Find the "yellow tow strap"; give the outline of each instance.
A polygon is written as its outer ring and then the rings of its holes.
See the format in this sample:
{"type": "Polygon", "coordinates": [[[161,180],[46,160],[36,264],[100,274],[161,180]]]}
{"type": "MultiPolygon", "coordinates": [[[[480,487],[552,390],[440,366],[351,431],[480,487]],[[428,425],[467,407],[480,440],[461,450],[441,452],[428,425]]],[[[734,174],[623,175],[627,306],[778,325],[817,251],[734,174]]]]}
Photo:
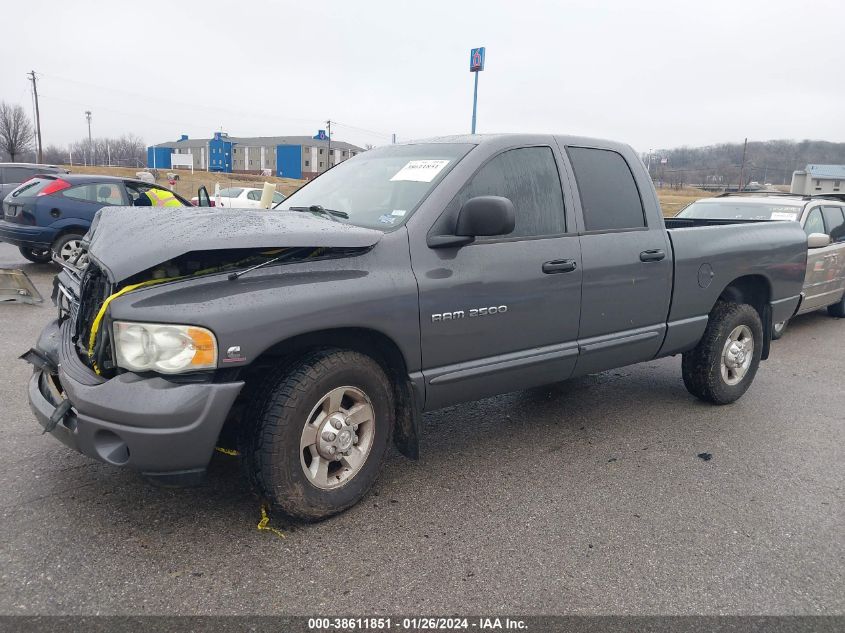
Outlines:
{"type": "Polygon", "coordinates": [[[286,538],[286,535],[280,530],[269,525],[270,520],[267,511],[267,504],[262,504],[260,508],[261,518],[257,526],[257,530],[262,531],[269,531],[281,538],[286,538]]]}
{"type": "Polygon", "coordinates": [[[223,447],[215,447],[215,450],[223,454],[230,456],[239,456],[240,454],[237,450],[225,448],[223,447]]]}
{"type": "MultiPolygon", "coordinates": [[[[107,297],[100,308],[92,324],[89,337],[88,354],[89,358],[93,359],[96,339],[102,320],[109,305],[113,300],[127,293],[139,288],[178,279],[176,276],[171,278],[157,279],[149,280],[135,284],[128,285],[117,292],[107,297]]],[[[95,362],[93,365],[94,369],[97,374],[101,373],[95,362]]]]}

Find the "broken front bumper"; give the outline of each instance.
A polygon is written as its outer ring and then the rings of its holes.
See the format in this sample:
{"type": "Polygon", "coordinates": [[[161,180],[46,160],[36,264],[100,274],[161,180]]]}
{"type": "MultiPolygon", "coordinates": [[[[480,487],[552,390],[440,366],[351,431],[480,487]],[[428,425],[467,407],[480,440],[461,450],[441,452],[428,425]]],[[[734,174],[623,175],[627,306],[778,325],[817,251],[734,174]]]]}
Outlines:
{"type": "Polygon", "coordinates": [[[222,426],[244,383],[175,383],[160,377],[146,378],[128,372],[107,380],[92,372],[77,356],[70,337],[69,323],[54,321],[42,333],[36,347],[23,356],[36,367],[28,388],[30,406],[41,427],[55,426],[49,432],[62,443],[88,456],[114,465],[128,467],[167,484],[190,484],[201,478],[211,457],[222,426]]]}

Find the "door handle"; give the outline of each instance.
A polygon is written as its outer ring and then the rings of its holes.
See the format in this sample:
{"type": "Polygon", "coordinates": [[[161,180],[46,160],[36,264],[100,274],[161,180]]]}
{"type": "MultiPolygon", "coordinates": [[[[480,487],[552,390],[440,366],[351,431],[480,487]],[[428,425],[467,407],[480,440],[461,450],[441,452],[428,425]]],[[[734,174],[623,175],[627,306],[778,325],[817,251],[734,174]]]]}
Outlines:
{"type": "Polygon", "coordinates": [[[647,250],[640,253],[639,257],[642,262],[654,262],[663,260],[666,256],[665,251],[658,249],[652,250],[647,250]]]}
{"type": "Polygon", "coordinates": [[[546,262],[542,265],[542,269],[543,273],[550,274],[570,272],[574,271],[577,267],[575,260],[567,259],[561,260],[554,260],[546,262]]]}

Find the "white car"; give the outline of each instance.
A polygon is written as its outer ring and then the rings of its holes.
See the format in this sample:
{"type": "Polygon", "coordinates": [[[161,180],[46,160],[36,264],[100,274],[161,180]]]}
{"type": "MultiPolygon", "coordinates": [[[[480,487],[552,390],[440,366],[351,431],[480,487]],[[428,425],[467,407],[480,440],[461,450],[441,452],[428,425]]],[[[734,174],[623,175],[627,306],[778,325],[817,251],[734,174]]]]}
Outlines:
{"type": "MultiPolygon", "coordinates": [[[[260,188],[236,187],[230,187],[219,190],[219,206],[233,208],[260,208],[260,201],[264,190],[260,188]]],[[[285,199],[284,195],[278,192],[274,192],[271,208],[285,199]]],[[[198,205],[198,197],[195,197],[190,200],[194,206],[198,205]]],[[[212,195],[210,197],[213,206],[215,206],[216,196],[212,195]]]]}

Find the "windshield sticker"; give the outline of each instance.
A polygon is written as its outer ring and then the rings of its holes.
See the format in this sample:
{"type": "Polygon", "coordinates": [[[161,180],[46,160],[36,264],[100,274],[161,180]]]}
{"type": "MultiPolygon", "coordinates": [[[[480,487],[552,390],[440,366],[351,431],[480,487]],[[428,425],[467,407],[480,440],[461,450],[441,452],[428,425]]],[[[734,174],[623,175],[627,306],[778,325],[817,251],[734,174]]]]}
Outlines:
{"type": "Polygon", "coordinates": [[[383,214],[378,219],[380,223],[391,225],[396,222],[397,218],[391,215],[383,214]]]}
{"type": "Polygon", "coordinates": [[[437,175],[450,161],[448,160],[413,160],[409,162],[389,180],[393,181],[431,182],[437,175]]]}
{"type": "Polygon", "coordinates": [[[393,216],[400,217],[404,217],[408,211],[404,210],[393,210],[391,214],[393,216]]]}
{"type": "Polygon", "coordinates": [[[798,213],[793,212],[789,212],[773,211],[770,217],[771,220],[788,220],[795,221],[798,213]]]}

